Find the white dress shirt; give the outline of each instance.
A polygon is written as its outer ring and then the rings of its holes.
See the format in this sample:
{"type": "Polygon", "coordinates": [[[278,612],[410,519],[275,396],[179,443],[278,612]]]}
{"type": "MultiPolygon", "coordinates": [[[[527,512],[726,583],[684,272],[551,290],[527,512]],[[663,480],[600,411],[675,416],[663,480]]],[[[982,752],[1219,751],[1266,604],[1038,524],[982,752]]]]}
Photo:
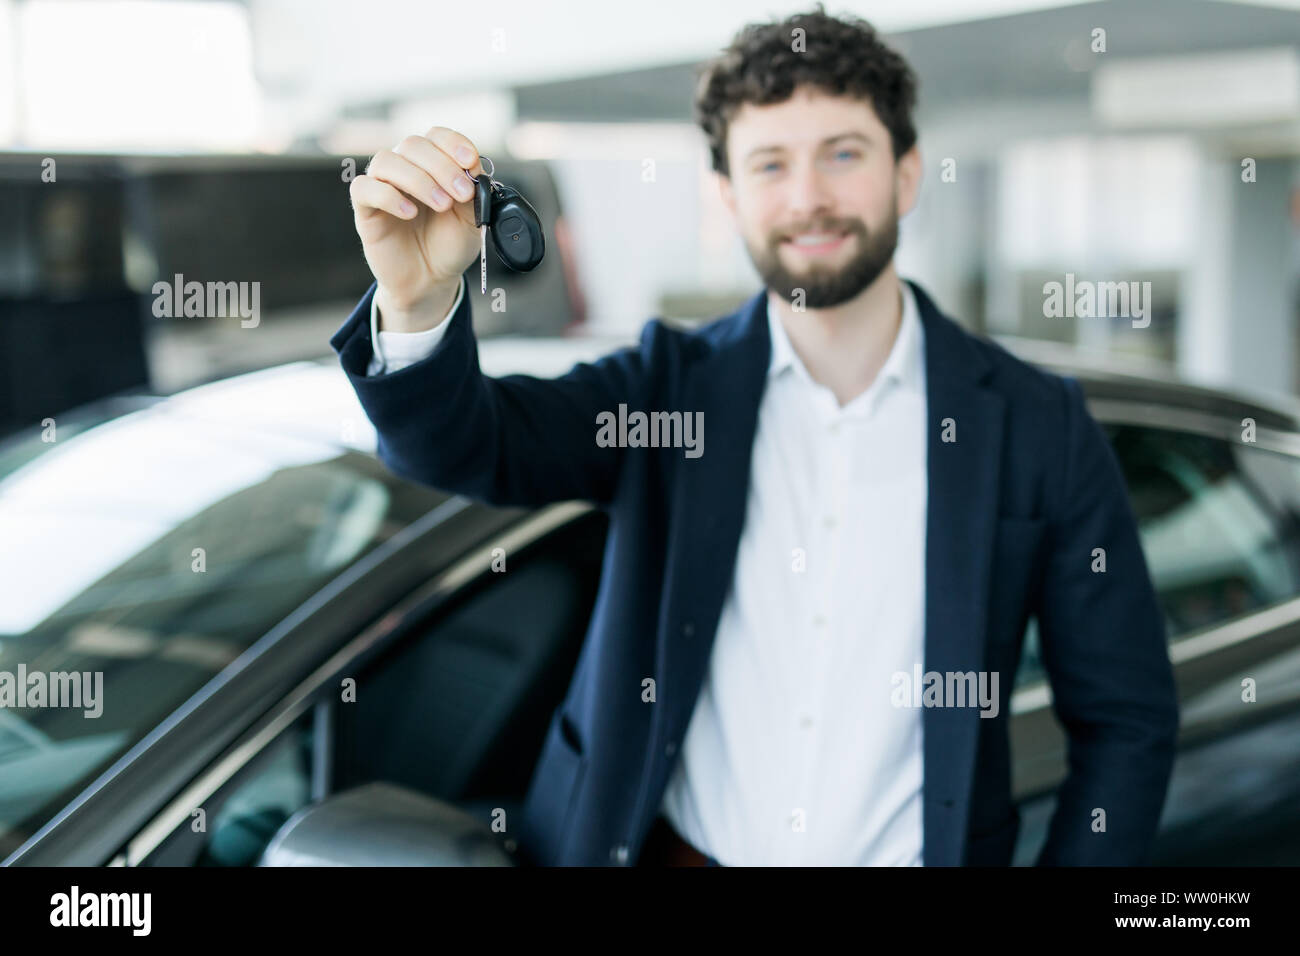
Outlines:
{"type": "Polygon", "coordinates": [[[903,306],[900,330],[883,368],[870,388],[841,408],[830,390],[811,379],[776,316],[767,315],[773,349],[752,452],[751,479],[733,581],[722,610],[706,678],[660,808],[682,838],[725,865],[920,865],[922,860],[922,711],[891,706],[892,676],[923,662],[926,512],[926,400],[922,328],[911,288],[900,282],[903,306]]]}
{"type": "MultiPolygon", "coordinates": [[[[900,280],[903,321],[888,357],[872,386],[841,408],[830,390],[812,380],[776,316],[767,316],[772,349],[753,448],[746,514],[732,582],[721,613],[709,668],[660,809],[683,838],[726,865],[922,865],[922,711],[892,706],[892,675],[924,664],[925,547],[927,498],[924,336],[912,289],[900,280]]],[[[441,339],[448,321],[419,333],[377,332],[377,311],[372,305],[372,375],[398,369],[426,357],[441,339]]]]}
{"type": "Polygon", "coordinates": [[[462,275],[458,288],[458,292],[446,316],[435,326],[430,329],[418,332],[379,331],[377,304],[372,296],[371,326],[372,358],[367,368],[367,377],[397,371],[423,359],[429,355],[444,336],[451,316],[456,312],[465,293],[465,280],[462,275]]]}

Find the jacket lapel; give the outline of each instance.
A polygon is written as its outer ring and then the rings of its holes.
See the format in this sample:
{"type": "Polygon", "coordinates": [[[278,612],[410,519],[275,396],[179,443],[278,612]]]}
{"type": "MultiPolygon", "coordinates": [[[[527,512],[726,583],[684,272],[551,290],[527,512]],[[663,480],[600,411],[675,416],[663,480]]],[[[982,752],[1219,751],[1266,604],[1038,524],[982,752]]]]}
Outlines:
{"type": "Polygon", "coordinates": [[[694,364],[684,384],[680,407],[683,412],[704,412],[705,452],[697,459],[684,459],[678,464],[665,575],[669,586],[657,649],[658,672],[667,683],[660,699],[668,706],[656,709],[655,717],[663,719],[651,733],[656,745],[665,733],[681,736],[690,720],[707,669],[722,605],[730,587],[746,509],[752,452],[760,403],[766,384],[770,353],[765,291],[750,299],[704,358],[694,364]]]}
{"type": "MultiPolygon", "coordinates": [[[[928,480],[925,623],[925,672],[983,671],[992,553],[994,547],[1005,401],[982,384],[992,367],[963,331],[941,313],[919,286],[911,282],[924,329],[927,387],[927,474],[928,480]]],[[[961,865],[980,720],[978,710],[970,707],[925,707],[923,713],[924,783],[924,864],[929,865],[961,865]]]]}

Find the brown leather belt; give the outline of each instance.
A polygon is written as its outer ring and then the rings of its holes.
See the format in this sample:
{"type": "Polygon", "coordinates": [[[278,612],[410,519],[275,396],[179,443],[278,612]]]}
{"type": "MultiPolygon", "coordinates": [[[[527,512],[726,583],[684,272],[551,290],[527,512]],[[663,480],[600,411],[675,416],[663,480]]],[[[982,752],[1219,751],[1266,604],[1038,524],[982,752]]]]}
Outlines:
{"type": "Polygon", "coordinates": [[[654,822],[645,842],[637,866],[709,866],[708,857],[683,839],[673,828],[664,817],[658,816],[654,822]]]}

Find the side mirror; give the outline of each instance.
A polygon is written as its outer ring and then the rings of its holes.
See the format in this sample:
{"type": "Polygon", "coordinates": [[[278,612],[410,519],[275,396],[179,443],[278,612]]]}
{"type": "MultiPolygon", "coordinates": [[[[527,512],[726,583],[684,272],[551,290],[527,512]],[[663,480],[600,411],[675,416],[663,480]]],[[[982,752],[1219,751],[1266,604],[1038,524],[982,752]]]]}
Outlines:
{"type": "Polygon", "coordinates": [[[374,782],[334,795],[299,811],[281,826],[260,858],[259,866],[511,866],[516,864],[487,826],[467,813],[443,801],[390,783],[374,782]]]}

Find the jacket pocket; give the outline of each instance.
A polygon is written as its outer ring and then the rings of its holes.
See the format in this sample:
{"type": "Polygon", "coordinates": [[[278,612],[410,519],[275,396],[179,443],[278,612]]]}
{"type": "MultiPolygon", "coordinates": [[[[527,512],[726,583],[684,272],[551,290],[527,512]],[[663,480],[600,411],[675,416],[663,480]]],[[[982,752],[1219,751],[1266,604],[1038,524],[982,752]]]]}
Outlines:
{"type": "Polygon", "coordinates": [[[587,763],[576,727],[560,707],[554,714],[537,765],[527,803],[527,836],[530,856],[543,865],[553,865],[562,862],[569,832],[573,823],[573,808],[587,763]]]}

